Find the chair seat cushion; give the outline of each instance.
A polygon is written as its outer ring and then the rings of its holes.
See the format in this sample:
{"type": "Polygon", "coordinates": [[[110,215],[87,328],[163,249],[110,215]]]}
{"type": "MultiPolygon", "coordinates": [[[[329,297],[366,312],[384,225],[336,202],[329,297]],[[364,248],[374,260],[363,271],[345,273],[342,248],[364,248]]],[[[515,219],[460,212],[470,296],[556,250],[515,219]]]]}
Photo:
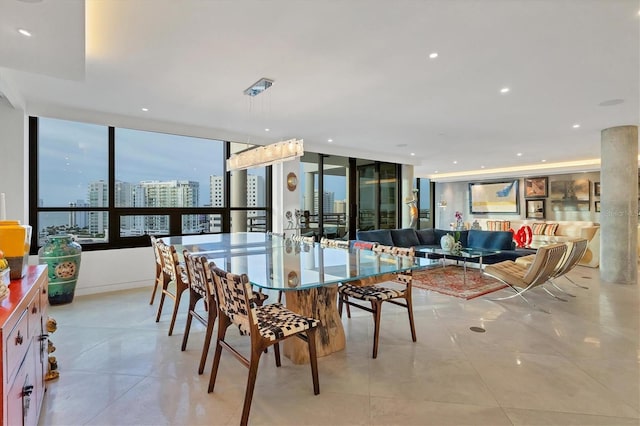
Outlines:
{"type": "Polygon", "coordinates": [[[485,273],[498,279],[507,282],[511,285],[516,287],[525,288],[529,285],[523,279],[528,269],[528,266],[521,265],[513,261],[504,261],[499,263],[485,266],[485,273]]]}
{"type": "Polygon", "coordinates": [[[280,304],[276,303],[255,308],[258,327],[261,336],[272,341],[278,340],[305,330],[317,327],[321,322],[313,318],[300,315],[289,310],[280,304]]]}
{"type": "Polygon", "coordinates": [[[344,284],[337,289],[341,294],[361,300],[368,301],[375,301],[392,299],[403,296],[405,290],[394,289],[376,285],[366,286],[359,286],[348,284],[344,284]]]}

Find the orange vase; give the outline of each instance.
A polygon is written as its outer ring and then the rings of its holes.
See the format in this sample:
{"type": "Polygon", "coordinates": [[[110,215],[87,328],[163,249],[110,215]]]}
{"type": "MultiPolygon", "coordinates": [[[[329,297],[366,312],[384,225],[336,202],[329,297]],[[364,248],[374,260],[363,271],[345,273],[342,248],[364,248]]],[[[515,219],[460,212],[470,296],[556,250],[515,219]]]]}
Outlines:
{"type": "Polygon", "coordinates": [[[0,248],[8,262],[11,271],[9,276],[12,280],[21,278],[26,274],[31,238],[32,227],[28,225],[21,225],[19,221],[13,220],[0,221],[0,248]]]}

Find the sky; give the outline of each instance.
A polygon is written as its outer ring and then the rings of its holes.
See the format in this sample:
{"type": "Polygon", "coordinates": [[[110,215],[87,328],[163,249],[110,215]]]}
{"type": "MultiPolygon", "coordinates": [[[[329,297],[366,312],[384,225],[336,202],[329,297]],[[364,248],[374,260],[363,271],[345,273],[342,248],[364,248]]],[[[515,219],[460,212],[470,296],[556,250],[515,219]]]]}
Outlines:
{"type": "MultiPolygon", "coordinates": [[[[65,207],[80,200],[87,200],[88,183],[108,179],[108,126],[83,123],[54,119],[40,118],[39,134],[39,196],[45,207],[65,207]]],[[[209,176],[223,174],[223,142],[213,140],[119,128],[115,129],[116,180],[135,183],[145,180],[190,180],[200,182],[200,199],[202,205],[209,204],[209,176]]],[[[346,200],[346,185],[343,177],[325,176],[325,191],[335,192],[335,200],[346,200]]],[[[250,169],[247,173],[265,176],[264,168],[250,169]]],[[[301,173],[301,187],[304,187],[304,174],[301,173]]]]}

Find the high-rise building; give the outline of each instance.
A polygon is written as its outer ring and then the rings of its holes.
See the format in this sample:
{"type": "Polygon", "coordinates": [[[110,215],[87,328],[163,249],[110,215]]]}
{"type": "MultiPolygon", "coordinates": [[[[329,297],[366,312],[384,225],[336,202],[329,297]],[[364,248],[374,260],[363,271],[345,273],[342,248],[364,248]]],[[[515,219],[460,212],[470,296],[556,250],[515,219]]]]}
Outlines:
{"type": "MultiPolygon", "coordinates": [[[[138,185],[141,189],[140,194],[135,190],[135,194],[142,195],[145,207],[195,207],[199,206],[199,182],[183,180],[171,180],[169,181],[142,181],[138,185]]],[[[166,233],[169,231],[169,218],[165,215],[155,215],[151,216],[144,216],[144,229],[151,234],[166,233]]],[[[202,215],[183,215],[182,220],[182,231],[186,233],[197,233],[203,230],[203,224],[200,218],[202,215]]]]}
{"type": "MultiPolygon", "coordinates": [[[[323,204],[322,213],[333,213],[335,193],[333,192],[329,192],[325,191],[323,197],[323,204]]],[[[319,212],[318,191],[314,191],[314,208],[316,212],[319,212]]]]}
{"type": "MultiPolygon", "coordinates": [[[[264,179],[262,176],[247,174],[246,197],[246,207],[259,206],[265,206],[266,199],[264,179]]],[[[210,178],[210,197],[212,207],[224,207],[224,177],[211,175],[210,178]]],[[[221,230],[221,218],[217,215],[212,215],[211,226],[212,230],[221,230]]],[[[247,218],[254,218],[264,213],[261,211],[247,211],[247,218]]]]}
{"type": "MultiPolygon", "coordinates": [[[[89,207],[108,207],[108,183],[102,180],[89,183],[88,193],[89,207]]],[[[89,222],[88,225],[90,234],[93,235],[105,234],[105,230],[108,229],[108,212],[104,211],[91,211],[88,215],[89,222]]]]}

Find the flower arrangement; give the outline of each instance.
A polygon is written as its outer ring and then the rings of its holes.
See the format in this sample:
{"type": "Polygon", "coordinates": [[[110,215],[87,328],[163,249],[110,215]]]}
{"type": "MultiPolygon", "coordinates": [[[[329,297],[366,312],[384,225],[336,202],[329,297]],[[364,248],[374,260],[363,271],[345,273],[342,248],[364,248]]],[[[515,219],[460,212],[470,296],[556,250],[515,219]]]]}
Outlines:
{"type": "Polygon", "coordinates": [[[462,222],[462,212],[460,211],[456,211],[455,213],[455,217],[457,222],[462,222]]]}

